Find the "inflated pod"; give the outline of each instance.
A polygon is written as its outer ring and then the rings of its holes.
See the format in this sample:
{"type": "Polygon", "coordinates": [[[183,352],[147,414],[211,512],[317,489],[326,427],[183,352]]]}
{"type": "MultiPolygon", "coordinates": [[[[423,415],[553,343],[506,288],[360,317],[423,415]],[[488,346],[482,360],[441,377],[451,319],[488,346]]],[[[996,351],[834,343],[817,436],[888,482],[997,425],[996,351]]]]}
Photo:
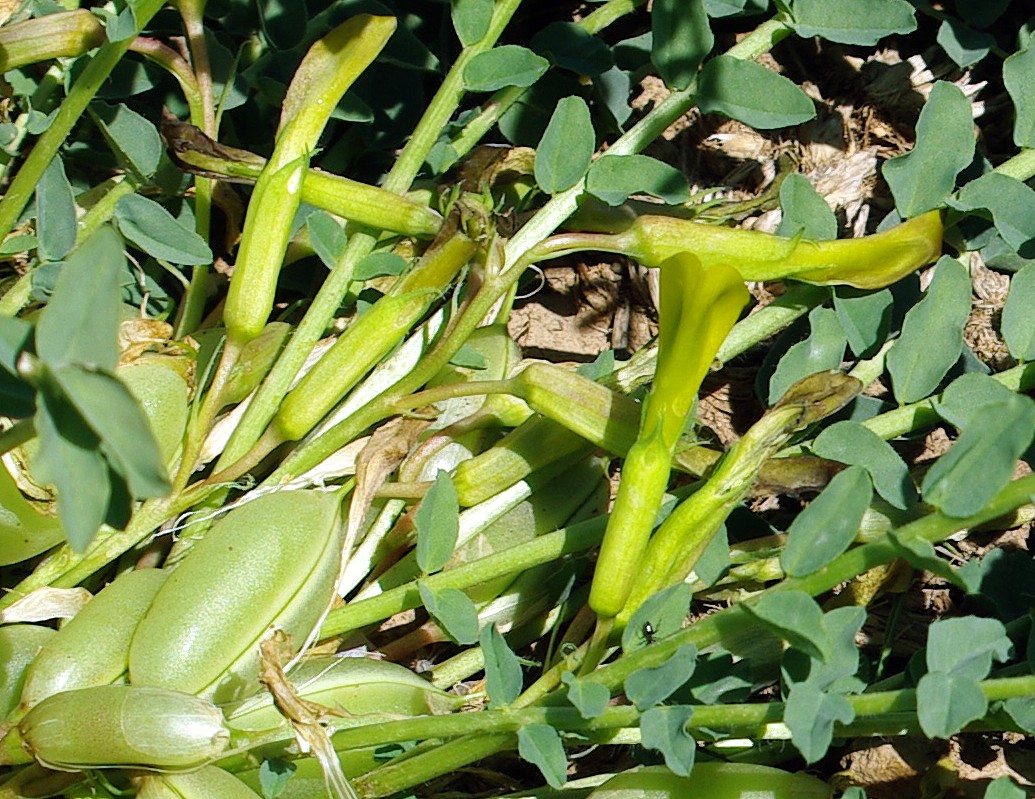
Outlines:
{"type": "MultiPolygon", "coordinates": [[[[385,716],[414,716],[445,712],[455,708],[464,700],[434,687],[431,683],[403,666],[391,662],[361,658],[333,656],[320,656],[307,659],[289,673],[289,678],[304,700],[357,717],[374,715],[385,716]]],[[[285,722],[284,718],[273,704],[272,696],[266,691],[241,704],[227,716],[227,723],[231,728],[250,731],[272,729],[285,722]]]]}
{"type": "Polygon", "coordinates": [[[0,718],[5,717],[18,704],[27,669],[46,642],[56,634],[52,628],[31,624],[0,625],[0,718]]]}
{"type": "Polygon", "coordinates": [[[588,799],[683,799],[687,797],[707,797],[711,799],[828,799],[832,794],[831,786],[810,775],[787,772],[773,767],[752,764],[703,762],[695,764],[689,777],[681,777],[662,766],[646,767],[621,773],[611,778],[590,793],[588,799]]]}
{"type": "Polygon", "coordinates": [[[261,496],[231,510],[193,547],[163,585],[136,630],[129,651],[130,683],[169,688],[203,695],[220,704],[246,698],[258,690],[259,643],[272,627],[286,631],[297,650],[318,625],[331,602],[340,566],[342,539],[338,495],[312,490],[283,490],[261,496]]]}
{"type": "Polygon", "coordinates": [[[118,368],[118,375],[141,406],[160,451],[163,463],[169,465],[174,461],[181,446],[189,415],[189,385],[174,364],[175,358],[166,359],[161,356],[151,356],[118,368]]]}
{"type": "Polygon", "coordinates": [[[181,773],[148,774],[140,779],[136,799],[261,799],[259,795],[238,778],[218,767],[208,766],[196,771],[181,773]]]}
{"type": "Polygon", "coordinates": [[[59,770],[81,770],[86,768],[127,767],[160,770],[188,770],[198,768],[220,755],[228,746],[229,734],[219,708],[199,697],[172,690],[126,685],[108,685],[63,692],[42,701],[28,712],[17,727],[24,746],[42,765],[59,770]]]}
{"type": "Polygon", "coordinates": [[[122,574],[93,598],[46,643],[27,670],[21,694],[21,710],[26,710],[50,696],[62,691],[110,684],[124,679],[127,671],[130,643],[138,624],[168,575],[163,569],[145,569],[122,574]]]}

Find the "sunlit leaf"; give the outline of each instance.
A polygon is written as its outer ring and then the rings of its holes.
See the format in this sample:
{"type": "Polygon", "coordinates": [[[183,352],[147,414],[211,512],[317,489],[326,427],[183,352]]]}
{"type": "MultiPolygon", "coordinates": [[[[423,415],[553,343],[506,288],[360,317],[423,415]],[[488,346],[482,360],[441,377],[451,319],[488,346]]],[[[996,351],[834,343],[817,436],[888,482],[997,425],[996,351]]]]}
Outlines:
{"type": "Polygon", "coordinates": [[[457,494],[451,479],[446,471],[440,470],[414,514],[413,521],[417,536],[416,553],[417,563],[426,575],[440,570],[452,555],[456,545],[459,526],[459,504],[457,494]]]}
{"type": "Polygon", "coordinates": [[[178,264],[193,265],[210,264],[213,260],[213,255],[206,242],[193,230],[186,227],[157,202],[137,194],[131,194],[120,199],[116,207],[115,218],[120,230],[126,238],[149,255],[178,264]]]}
{"type": "Polygon", "coordinates": [[[937,263],[934,277],[923,299],[906,313],[899,339],[888,353],[887,362],[895,397],[901,403],[910,403],[922,399],[935,390],[942,379],[958,359],[963,347],[963,330],[970,313],[971,297],[971,283],[967,269],[954,259],[945,256],[937,263]]]}
{"type": "Polygon", "coordinates": [[[870,502],[872,493],[869,475],[861,466],[851,466],[835,476],[817,498],[795,517],[788,530],[787,542],[780,561],[786,573],[792,576],[802,576],[818,570],[848,549],[858,532],[864,513],[870,502]]]}
{"type": "Polygon", "coordinates": [[[933,86],[916,125],[916,142],[912,151],[884,162],[882,172],[895,199],[896,209],[902,217],[911,217],[943,206],[949,194],[954,190],[957,175],[972,162],[975,142],[971,104],[961,90],[951,83],[940,81],[933,86]]]}
{"type": "Polygon", "coordinates": [[[891,446],[869,429],[858,423],[850,421],[840,421],[823,430],[815,440],[811,448],[816,455],[850,465],[854,464],[864,468],[869,472],[874,488],[883,499],[896,508],[904,509],[916,503],[917,495],[916,489],[912,482],[907,465],[891,446]]]}
{"type": "Polygon", "coordinates": [[[697,74],[698,68],[713,47],[714,39],[702,0],[654,0],[651,11],[651,29],[653,36],[652,42],[651,59],[659,74],[671,89],[685,89],[697,74]]]}
{"type": "Polygon", "coordinates": [[[518,732],[518,752],[522,759],[538,767],[549,785],[556,790],[562,788],[566,781],[567,759],[559,733],[549,724],[530,724],[522,727],[518,732]]]}
{"type": "Polygon", "coordinates": [[[861,45],[874,45],[884,36],[909,33],[916,29],[915,10],[906,0],[868,0],[863,3],[852,0],[792,0],[792,24],[799,36],[806,37],[818,36],[839,43],[861,45]]]}
{"type": "Polygon", "coordinates": [[[800,124],[816,116],[812,100],[793,82],[753,61],[747,61],[727,56],[719,56],[707,61],[699,76],[697,98],[701,113],[719,113],[758,129],[771,129],[800,124]]]}
{"type": "Polygon", "coordinates": [[[694,765],[697,746],[696,742],[688,730],[688,726],[693,714],[693,707],[684,705],[650,707],[640,718],[641,745],[646,748],[660,751],[664,757],[666,766],[674,773],[684,777],[689,775],[694,765]]]}
{"type": "Polygon", "coordinates": [[[536,151],[534,166],[534,174],[537,183],[543,191],[552,194],[568,189],[584,176],[589,166],[596,145],[594,132],[588,106],[579,96],[563,98],[557,105],[536,151]]]}
{"type": "Polygon", "coordinates": [[[492,91],[509,86],[531,87],[547,70],[550,62],[526,48],[516,45],[502,45],[481,53],[471,59],[464,71],[464,78],[467,88],[473,91],[492,91]]]}

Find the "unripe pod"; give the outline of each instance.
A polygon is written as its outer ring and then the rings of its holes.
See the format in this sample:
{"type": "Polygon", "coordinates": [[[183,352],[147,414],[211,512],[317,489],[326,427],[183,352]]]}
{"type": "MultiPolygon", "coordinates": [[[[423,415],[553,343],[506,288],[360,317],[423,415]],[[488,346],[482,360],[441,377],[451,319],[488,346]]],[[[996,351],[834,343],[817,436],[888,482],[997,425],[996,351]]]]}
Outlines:
{"type": "Polygon", "coordinates": [[[145,775],[140,781],[136,799],[259,799],[259,795],[238,778],[220,768],[213,766],[207,766],[199,770],[187,773],[145,775]]]}
{"type": "Polygon", "coordinates": [[[151,356],[119,368],[118,375],[141,406],[160,451],[163,463],[167,465],[172,464],[181,446],[189,415],[189,400],[190,388],[184,378],[172,363],[163,363],[163,356],[151,356]]]}
{"type": "MultiPolygon", "coordinates": [[[[404,667],[395,663],[364,658],[322,656],[306,659],[288,675],[303,699],[331,709],[341,709],[350,716],[381,714],[418,716],[451,710],[464,700],[434,687],[431,683],[404,667]]],[[[232,729],[249,730],[272,729],[285,722],[283,715],[274,706],[271,694],[264,692],[244,702],[228,716],[227,723],[232,729]]]]}
{"type": "Polygon", "coordinates": [[[51,628],[32,624],[16,624],[0,626],[0,718],[4,717],[18,704],[25,675],[28,667],[48,640],[56,634],[51,628]]]}
{"type": "Polygon", "coordinates": [[[342,534],[338,512],[340,496],[317,491],[283,490],[257,498],[230,511],[195,545],[161,588],[135,633],[129,651],[130,681],[137,685],[150,685],[203,694],[219,704],[237,700],[258,691],[259,643],[272,627],[283,629],[300,648],[329,608],[340,567],[342,534]]]}
{"type": "Polygon", "coordinates": [[[812,776],[787,772],[773,767],[752,764],[707,762],[695,764],[689,777],[681,777],[661,766],[647,767],[621,773],[603,783],[589,795],[588,799],[679,799],[698,796],[712,799],[828,799],[832,793],[830,786],[812,776]]]}
{"type": "Polygon", "coordinates": [[[163,770],[194,769],[221,755],[229,743],[229,734],[219,709],[204,699],[177,691],[129,685],[110,685],[63,692],[42,701],[24,717],[18,727],[25,746],[42,765],[59,770],[80,770],[85,768],[128,767],[163,770]]]}
{"type": "Polygon", "coordinates": [[[96,595],[46,643],[26,672],[21,698],[22,710],[27,709],[50,696],[63,691],[109,684],[124,678],[128,665],[130,643],[139,622],[167,577],[167,572],[156,568],[124,573],[96,595]]]}

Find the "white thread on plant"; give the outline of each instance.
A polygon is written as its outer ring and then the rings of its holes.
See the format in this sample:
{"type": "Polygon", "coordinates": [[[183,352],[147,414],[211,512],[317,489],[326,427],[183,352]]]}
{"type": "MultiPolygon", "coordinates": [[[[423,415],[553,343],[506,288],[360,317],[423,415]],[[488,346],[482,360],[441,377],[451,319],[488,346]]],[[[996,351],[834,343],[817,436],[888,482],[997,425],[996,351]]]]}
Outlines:
{"type": "Polygon", "coordinates": [[[515,295],[515,301],[519,301],[531,298],[543,290],[546,286],[546,281],[545,274],[541,268],[536,264],[531,264],[528,268],[536,273],[538,280],[538,284],[530,292],[515,295]]]}

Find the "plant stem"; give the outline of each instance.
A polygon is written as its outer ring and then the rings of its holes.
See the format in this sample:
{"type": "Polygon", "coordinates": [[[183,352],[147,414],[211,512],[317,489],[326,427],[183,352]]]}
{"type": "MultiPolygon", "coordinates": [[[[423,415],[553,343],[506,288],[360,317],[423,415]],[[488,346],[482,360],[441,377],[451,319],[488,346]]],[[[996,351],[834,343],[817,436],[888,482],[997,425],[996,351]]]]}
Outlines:
{"type": "MultiPolygon", "coordinates": [[[[0,241],[10,233],[32,196],[38,182],[70,132],[88,105],[132,43],[134,35],[117,42],[106,42],[91,59],[61,104],[51,124],[39,138],[0,202],[0,241]]],[[[164,0],[141,0],[133,6],[139,33],[164,4],[164,0]]]]}

